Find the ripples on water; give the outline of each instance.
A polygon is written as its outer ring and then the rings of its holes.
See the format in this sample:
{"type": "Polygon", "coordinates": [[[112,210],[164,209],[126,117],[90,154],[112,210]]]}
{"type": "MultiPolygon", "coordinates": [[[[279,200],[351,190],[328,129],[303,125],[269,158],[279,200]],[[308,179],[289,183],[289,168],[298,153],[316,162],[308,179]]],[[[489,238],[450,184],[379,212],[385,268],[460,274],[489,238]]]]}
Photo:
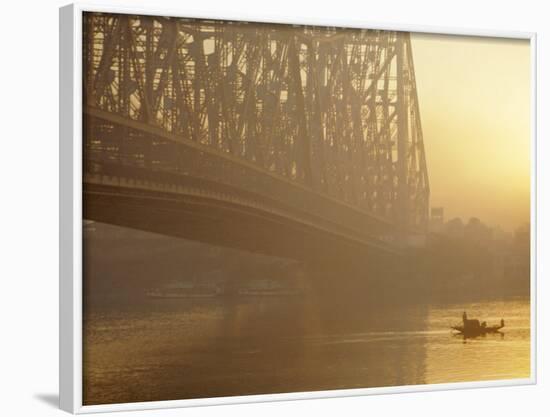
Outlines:
{"type": "Polygon", "coordinates": [[[361,302],[321,302],[312,296],[296,297],[252,297],[164,300],[141,299],[131,303],[96,306],[92,305],[85,314],[84,331],[84,404],[91,404],[322,390],[521,378],[530,376],[530,311],[528,298],[454,305],[392,306],[361,302]],[[506,323],[503,333],[467,340],[452,335],[449,326],[460,321],[464,309],[471,315],[495,325],[503,317],[506,323]]]}

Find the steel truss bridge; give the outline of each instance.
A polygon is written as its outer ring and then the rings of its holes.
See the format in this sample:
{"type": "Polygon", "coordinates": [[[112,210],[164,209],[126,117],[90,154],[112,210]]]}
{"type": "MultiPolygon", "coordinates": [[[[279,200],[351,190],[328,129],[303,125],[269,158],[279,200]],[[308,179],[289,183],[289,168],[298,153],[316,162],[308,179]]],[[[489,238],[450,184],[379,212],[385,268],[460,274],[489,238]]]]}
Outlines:
{"type": "Polygon", "coordinates": [[[385,31],[94,13],[84,14],[83,62],[84,212],[85,218],[275,255],[300,258],[341,253],[390,255],[398,254],[405,235],[425,232],[428,223],[429,187],[409,33],[385,31]]]}

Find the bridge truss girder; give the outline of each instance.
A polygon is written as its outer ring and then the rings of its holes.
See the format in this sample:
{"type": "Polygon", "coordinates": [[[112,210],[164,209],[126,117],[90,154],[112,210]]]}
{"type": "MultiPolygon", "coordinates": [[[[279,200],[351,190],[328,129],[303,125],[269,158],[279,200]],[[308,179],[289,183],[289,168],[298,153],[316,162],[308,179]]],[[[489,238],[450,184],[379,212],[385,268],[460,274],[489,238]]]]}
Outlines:
{"type": "MultiPolygon", "coordinates": [[[[429,186],[409,33],[399,32],[158,17],[86,13],[84,20],[84,106],[160,128],[172,134],[252,163],[273,174],[406,228],[425,229],[428,220],[429,186]]],[[[178,159],[167,141],[126,134],[124,128],[105,123],[86,127],[85,134],[87,157],[121,161],[125,164],[186,173],[185,159],[178,159]]]]}

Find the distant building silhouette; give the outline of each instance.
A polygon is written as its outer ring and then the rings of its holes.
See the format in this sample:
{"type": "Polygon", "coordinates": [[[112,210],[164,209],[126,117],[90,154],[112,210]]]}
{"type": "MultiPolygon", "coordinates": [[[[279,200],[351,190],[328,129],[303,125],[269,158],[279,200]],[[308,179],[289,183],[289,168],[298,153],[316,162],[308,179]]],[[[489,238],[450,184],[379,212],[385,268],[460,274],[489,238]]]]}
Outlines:
{"type": "Polygon", "coordinates": [[[444,208],[442,207],[435,207],[431,209],[430,222],[430,231],[436,233],[440,233],[444,231],[444,208]]]}

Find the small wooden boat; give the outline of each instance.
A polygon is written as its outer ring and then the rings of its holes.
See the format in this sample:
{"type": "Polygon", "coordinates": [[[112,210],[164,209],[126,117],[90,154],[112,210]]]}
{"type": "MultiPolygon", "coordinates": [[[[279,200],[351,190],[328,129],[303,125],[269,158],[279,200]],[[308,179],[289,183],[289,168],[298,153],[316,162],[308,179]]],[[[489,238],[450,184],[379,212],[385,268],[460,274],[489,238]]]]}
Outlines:
{"type": "Polygon", "coordinates": [[[480,323],[478,319],[468,319],[465,311],[463,314],[463,324],[451,326],[451,330],[452,329],[467,337],[473,337],[478,336],[485,335],[489,333],[497,333],[505,326],[503,318],[498,325],[487,326],[485,321],[480,323]]]}

